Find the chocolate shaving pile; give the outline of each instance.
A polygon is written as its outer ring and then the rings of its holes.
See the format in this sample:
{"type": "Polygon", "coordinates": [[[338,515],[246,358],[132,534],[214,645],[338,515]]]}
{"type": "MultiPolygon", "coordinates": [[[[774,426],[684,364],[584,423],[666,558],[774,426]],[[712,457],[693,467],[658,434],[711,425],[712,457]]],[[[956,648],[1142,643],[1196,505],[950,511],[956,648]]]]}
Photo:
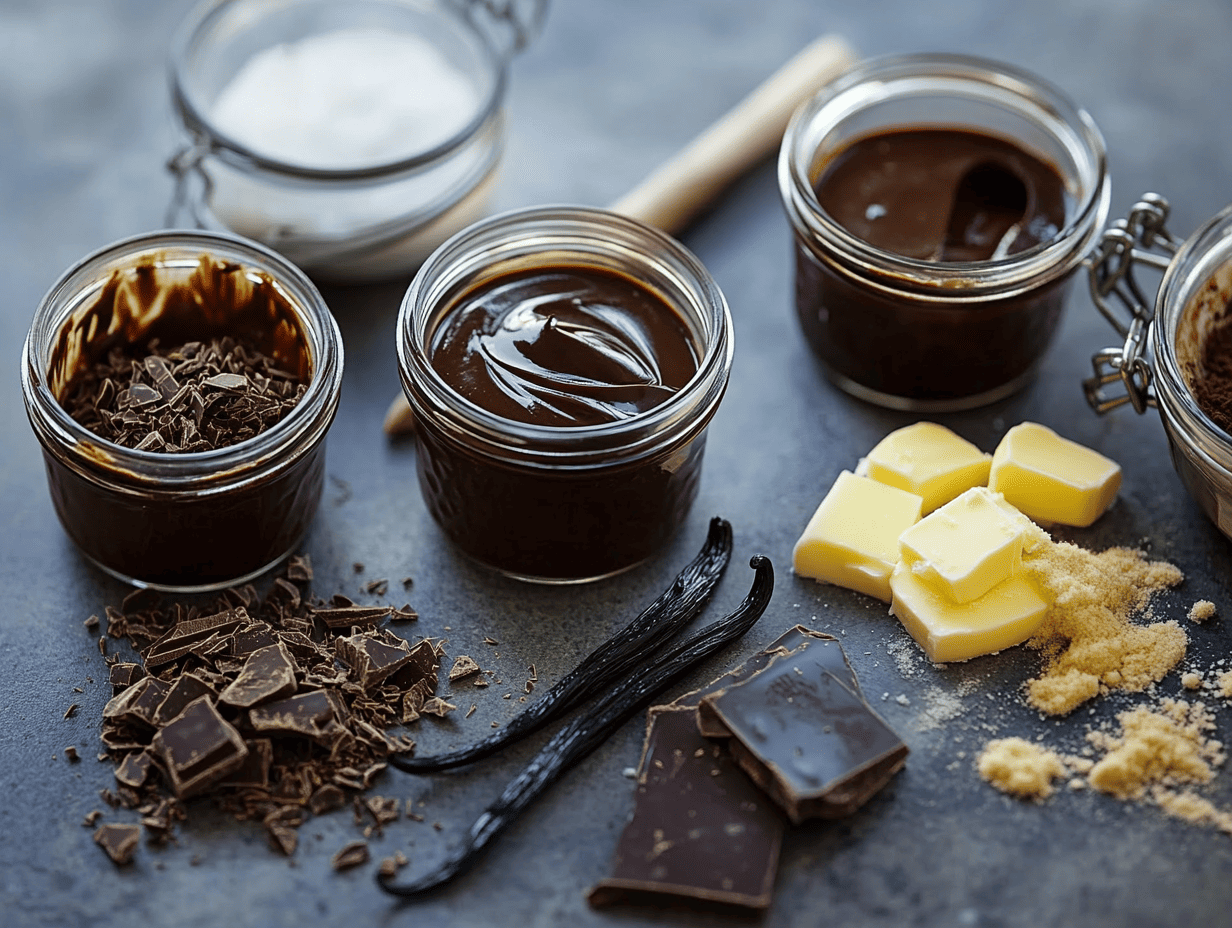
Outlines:
{"type": "Polygon", "coordinates": [[[154,339],[143,348],[113,348],[105,360],[77,373],[64,391],[63,406],[72,418],[104,439],[139,450],[169,453],[205,452],[240,443],[274,426],[298,402],[307,388],[296,375],[278,368],[276,361],[242,341],[227,337],[206,343],[194,341],[164,351],[154,339]]]}
{"type": "MultiPolygon", "coordinates": [[[[252,585],[225,591],[211,608],[164,605],[156,594],[141,590],[128,595],[120,609],[107,608],[109,636],[127,638],[143,659],[138,663],[108,657],[113,697],[104,709],[101,739],[107,757],[115,763],[116,788],[103,794],[111,806],[137,810],[153,838],[169,838],[173,824],[185,817],[183,799],[207,795],[238,819],[263,822],[272,847],[288,855],[295,851],[298,827],[309,817],[344,806],[348,798],[370,788],[391,753],[412,750],[412,738],[389,730],[427,714],[443,714],[454,707],[435,695],[442,647],[426,638],[413,645],[376,623],[391,614],[391,608],[358,606],[343,597],[313,605],[290,578],[311,578],[310,565],[296,558],[263,600],[252,585]],[[357,619],[342,631],[341,614],[357,619]]],[[[130,834],[111,829],[96,839],[118,863],[131,859],[130,834]]]]}

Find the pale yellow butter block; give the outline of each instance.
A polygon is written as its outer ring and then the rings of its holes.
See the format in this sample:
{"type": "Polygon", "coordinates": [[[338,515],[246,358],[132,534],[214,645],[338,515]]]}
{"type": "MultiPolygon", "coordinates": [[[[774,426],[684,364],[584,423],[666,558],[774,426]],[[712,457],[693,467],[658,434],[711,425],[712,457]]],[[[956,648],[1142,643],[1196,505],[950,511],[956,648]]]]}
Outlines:
{"type": "Polygon", "coordinates": [[[978,598],[1019,570],[1025,534],[1034,527],[1025,516],[1007,503],[1002,496],[983,487],[973,487],[909,527],[900,538],[900,558],[919,579],[958,603],[966,603],[978,598]]]}
{"type": "Polygon", "coordinates": [[[1041,523],[1058,523],[1081,527],[1090,526],[1111,504],[1121,484],[1121,469],[1115,462],[1093,450],[1064,438],[1042,425],[1028,422],[1010,428],[994,452],[988,487],[1002,494],[1006,500],[1030,518],[1041,523]]]}
{"type": "Polygon", "coordinates": [[[797,574],[852,589],[890,602],[889,576],[898,560],[900,535],[921,517],[922,498],[918,495],[843,470],[815,512],[793,550],[793,568],[797,574]]]}
{"type": "Polygon", "coordinates": [[[1047,614],[1048,604],[1032,581],[1025,575],[1017,575],[1003,581],[980,597],[967,603],[958,604],[925,583],[905,564],[899,564],[892,574],[890,582],[892,592],[891,611],[934,663],[956,662],[999,651],[1025,641],[1037,630],[1047,614]]]}
{"type": "Polygon", "coordinates": [[[970,488],[987,484],[992,457],[944,426],[932,422],[922,421],[892,432],[883,438],[862,461],[862,472],[874,480],[918,494],[924,499],[923,511],[926,515],[970,488]]]}

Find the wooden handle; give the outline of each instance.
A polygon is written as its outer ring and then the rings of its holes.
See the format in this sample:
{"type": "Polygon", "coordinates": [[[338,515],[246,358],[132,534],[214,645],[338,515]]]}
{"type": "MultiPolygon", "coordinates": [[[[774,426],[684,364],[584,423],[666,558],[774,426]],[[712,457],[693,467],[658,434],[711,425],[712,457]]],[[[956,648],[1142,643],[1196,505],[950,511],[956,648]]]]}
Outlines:
{"type": "MultiPolygon", "coordinates": [[[[788,123],[796,108],[855,61],[855,53],[842,38],[829,34],[811,43],[671,159],[664,163],[635,188],[611,206],[613,210],[645,222],[673,235],[684,229],[693,218],[736,179],[777,148],[788,123]]],[[[414,431],[413,415],[404,395],[400,393],[392,402],[383,421],[384,432],[393,435],[414,431]]]]}
{"type": "Polygon", "coordinates": [[[793,112],[824,85],[856,61],[854,52],[841,37],[829,34],[811,43],[689,144],[612,205],[611,209],[645,222],[673,235],[678,233],[727,186],[777,148],[793,112]]]}

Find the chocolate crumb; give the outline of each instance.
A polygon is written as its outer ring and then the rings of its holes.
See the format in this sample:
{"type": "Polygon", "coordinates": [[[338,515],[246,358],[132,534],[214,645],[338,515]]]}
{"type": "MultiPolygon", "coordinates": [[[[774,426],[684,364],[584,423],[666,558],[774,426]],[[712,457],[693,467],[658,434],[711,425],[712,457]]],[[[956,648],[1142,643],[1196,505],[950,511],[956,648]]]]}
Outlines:
{"type": "Polygon", "coordinates": [[[383,596],[387,592],[389,583],[388,579],[383,578],[370,581],[364,585],[365,592],[372,595],[383,596]]]}
{"type": "Polygon", "coordinates": [[[331,857],[331,866],[336,872],[352,868],[367,862],[369,858],[369,854],[367,842],[362,840],[357,840],[348,843],[331,857]]]}
{"type": "Polygon", "coordinates": [[[452,683],[470,676],[479,672],[480,668],[476,661],[468,655],[459,655],[456,659],[448,675],[448,680],[452,683]]]}
{"type": "Polygon", "coordinates": [[[83,622],[83,626],[89,631],[94,632],[100,628],[100,618],[96,615],[91,615],[83,622]]]}
{"type": "Polygon", "coordinates": [[[63,715],[63,719],[68,719],[74,716],[79,706],[78,704],[74,703],[69,706],[66,710],[63,715]]]}
{"type": "Polygon", "coordinates": [[[102,815],[101,810],[95,809],[85,815],[82,822],[82,827],[93,827],[102,815]]]}
{"type": "Polygon", "coordinates": [[[139,825],[114,823],[101,826],[94,832],[93,839],[107,854],[114,863],[121,866],[129,864],[140,841],[141,831],[139,825]]]}
{"type": "Polygon", "coordinates": [[[69,762],[77,762],[81,759],[75,746],[71,745],[67,745],[63,750],[64,755],[69,762]]]}

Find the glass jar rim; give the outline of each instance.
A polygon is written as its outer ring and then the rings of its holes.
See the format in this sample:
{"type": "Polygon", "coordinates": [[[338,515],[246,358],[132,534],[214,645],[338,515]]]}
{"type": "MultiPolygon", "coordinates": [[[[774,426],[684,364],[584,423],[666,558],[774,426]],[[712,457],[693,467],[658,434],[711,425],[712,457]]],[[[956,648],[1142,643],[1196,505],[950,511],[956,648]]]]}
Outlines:
{"type": "Polygon", "coordinates": [[[23,346],[21,380],[29,418],[44,446],[100,479],[140,485],[143,491],[221,492],[258,475],[269,464],[307,447],[326,432],[338,403],[345,355],[340,331],[319,290],[299,268],[268,247],[230,233],[201,230],[162,230],[122,238],[87,255],[63,273],[40,300],[23,346]],[[75,421],[56,398],[47,379],[48,348],[72,314],[105,284],[110,274],[144,255],[161,254],[171,259],[161,264],[191,267],[204,255],[218,256],[221,252],[247,269],[263,273],[284,292],[296,314],[309,347],[312,375],[303,396],[279,422],[247,440],[207,451],[171,453],[132,449],[110,441],[75,421]]]}
{"type": "Polygon", "coordinates": [[[397,348],[403,385],[418,421],[419,387],[449,430],[493,456],[516,455],[519,463],[558,467],[583,467],[634,460],[652,452],[665,442],[702,430],[717,407],[725,389],[733,357],[732,321],[725,297],[701,261],[677,240],[642,222],[605,209],[565,204],[520,208],[493,215],[455,234],[428,257],[407,289],[399,311],[397,348]],[[440,320],[438,300],[494,262],[516,264],[516,268],[566,266],[611,267],[601,259],[605,252],[668,280],[690,299],[685,307],[645,282],[677,311],[690,311],[696,318],[685,322],[700,335],[697,371],[670,399],[634,416],[595,425],[554,426],[517,422],[492,413],[458,394],[431,365],[425,346],[440,320]]]}
{"type": "Polygon", "coordinates": [[[1167,399],[1167,405],[1174,414],[1181,414],[1190,429],[1197,429],[1203,438],[1204,448],[1221,447],[1224,454],[1232,454],[1232,436],[1212,420],[1202,409],[1193,394],[1177,353],[1176,338],[1186,310],[1190,303],[1220,270],[1232,264],[1232,203],[1206,221],[1187,238],[1169,262],[1157,290],[1151,333],[1152,350],[1162,376],[1155,377],[1157,388],[1167,399]]]}
{"type": "MultiPolygon", "coordinates": [[[[189,53],[213,19],[225,9],[248,0],[201,0],[180,25],[171,41],[168,68],[173,106],[190,135],[211,154],[235,166],[308,181],[352,184],[377,181],[421,172],[447,159],[482,131],[486,125],[498,119],[508,80],[507,62],[483,31],[474,27],[452,4],[436,4],[435,8],[483,46],[493,67],[490,91],[470,120],[452,136],[423,151],[407,157],[360,167],[342,168],[318,168],[293,163],[265,155],[218,129],[208,117],[205,108],[194,99],[188,72],[189,53]]],[[[394,6],[403,4],[406,0],[392,0],[394,6]]]]}
{"type": "MultiPolygon", "coordinates": [[[[807,101],[793,115],[779,153],[778,174],[785,207],[793,223],[830,246],[863,272],[879,267],[880,272],[871,274],[886,291],[909,290],[915,299],[937,299],[939,306],[1013,296],[1074,270],[1095,243],[1106,218],[1111,199],[1104,138],[1090,115],[1056,86],[1035,74],[1008,64],[976,56],[947,53],[923,53],[871,58],[854,66],[807,101]],[[816,125],[828,111],[842,118],[894,97],[894,88],[907,86],[919,93],[925,80],[945,81],[933,94],[960,97],[982,87],[1022,107],[1022,114],[1034,113],[1048,118],[1039,122],[1067,151],[1081,153],[1089,163],[1090,180],[1066,226],[1051,240],[998,260],[933,262],[898,255],[876,247],[851,234],[823,210],[808,174],[818,150],[816,125]]],[[[922,119],[915,124],[932,125],[922,119]]]]}

